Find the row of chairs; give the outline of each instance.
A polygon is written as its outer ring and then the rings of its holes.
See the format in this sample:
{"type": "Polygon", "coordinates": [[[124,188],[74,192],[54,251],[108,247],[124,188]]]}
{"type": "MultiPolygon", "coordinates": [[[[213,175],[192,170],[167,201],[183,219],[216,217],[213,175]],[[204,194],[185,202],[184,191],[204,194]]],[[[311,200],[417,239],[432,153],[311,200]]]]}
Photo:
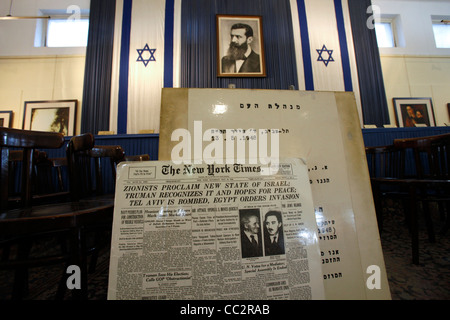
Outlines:
{"type": "Polygon", "coordinates": [[[366,152],[379,228],[381,233],[383,229],[383,200],[387,198],[396,198],[402,200],[405,217],[411,233],[412,259],[414,264],[419,264],[419,219],[418,212],[423,212],[426,224],[429,242],[435,242],[435,234],[430,209],[430,203],[437,203],[441,217],[444,222],[441,232],[445,234],[448,230],[450,225],[450,143],[450,134],[442,134],[440,135],[401,139],[395,139],[392,144],[384,146],[366,147],[366,152]]]}
{"type": "MultiPolygon", "coordinates": [[[[89,133],[72,137],[66,145],[66,158],[48,159],[44,150],[63,148],[65,143],[64,136],[58,133],[42,132],[4,128],[0,128],[0,145],[1,157],[0,180],[0,248],[1,252],[0,269],[14,270],[13,299],[22,299],[27,289],[29,268],[63,263],[67,266],[78,265],[81,271],[81,290],[73,290],[74,299],[87,299],[88,254],[90,254],[90,272],[94,269],[98,252],[102,243],[108,244],[108,234],[111,230],[114,204],[114,193],[105,193],[103,181],[105,171],[102,165],[105,159],[111,163],[111,181],[115,182],[117,164],[122,161],[149,160],[149,155],[127,156],[121,146],[96,146],[93,135],[89,133]],[[44,187],[42,169],[56,169],[58,173],[58,188],[50,192],[44,187]],[[64,192],[61,172],[63,167],[67,168],[69,190],[64,192]],[[33,251],[34,246],[45,243],[57,244],[58,248],[43,248],[33,251]],[[49,254],[41,255],[42,251],[49,254]]],[[[66,286],[65,281],[68,275],[64,267],[56,298],[63,298],[66,286]]]]}

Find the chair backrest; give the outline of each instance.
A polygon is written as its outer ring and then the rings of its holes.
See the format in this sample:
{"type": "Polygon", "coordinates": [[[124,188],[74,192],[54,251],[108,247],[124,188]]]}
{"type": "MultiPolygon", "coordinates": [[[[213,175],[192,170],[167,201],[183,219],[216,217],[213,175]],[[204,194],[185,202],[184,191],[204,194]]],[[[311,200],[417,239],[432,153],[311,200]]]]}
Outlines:
{"type": "Polygon", "coordinates": [[[89,133],[84,134],[72,137],[67,146],[67,161],[69,172],[69,178],[70,192],[73,200],[77,201],[83,198],[105,194],[105,189],[103,183],[103,179],[101,158],[109,158],[111,164],[112,172],[109,181],[115,184],[116,171],[116,166],[124,157],[124,150],[119,146],[94,146],[94,136],[89,133]]]}
{"type": "Polygon", "coordinates": [[[92,166],[91,165],[90,151],[94,145],[94,136],[89,133],[84,134],[72,137],[69,142],[66,149],[69,178],[69,190],[73,201],[76,201],[88,196],[92,195],[93,191],[92,166]]]}
{"type": "MultiPolygon", "coordinates": [[[[422,179],[450,179],[449,167],[450,155],[450,134],[444,134],[432,136],[403,139],[395,139],[394,144],[397,148],[403,150],[404,154],[408,151],[411,151],[414,159],[415,178],[422,179]]],[[[407,160],[403,160],[404,164],[407,160]]]]}
{"type": "Polygon", "coordinates": [[[400,151],[393,145],[387,145],[385,146],[381,146],[367,147],[365,148],[370,177],[373,178],[402,178],[402,172],[400,163],[401,155],[400,151]]]}
{"type": "MultiPolygon", "coordinates": [[[[8,207],[9,187],[10,176],[9,167],[10,155],[12,150],[21,150],[22,162],[20,190],[22,207],[31,207],[33,187],[33,179],[35,160],[37,154],[35,149],[56,149],[61,147],[64,143],[64,136],[60,133],[33,131],[0,127],[1,172],[0,177],[0,197],[1,201],[0,208],[5,211],[8,207]]],[[[20,156],[20,153],[14,152],[15,154],[20,156]]]]}
{"type": "Polygon", "coordinates": [[[109,146],[97,146],[97,145],[92,148],[90,152],[90,156],[94,159],[96,178],[96,194],[103,194],[107,191],[104,187],[103,182],[105,180],[115,185],[116,177],[116,168],[118,163],[124,161],[125,153],[122,147],[117,145],[109,146]],[[103,176],[103,170],[102,159],[109,158],[109,164],[111,171],[111,179],[103,176]]]}
{"type": "MultiPolygon", "coordinates": [[[[49,161],[46,152],[38,150],[34,150],[33,159],[32,188],[32,193],[37,195],[42,194],[47,194],[53,192],[51,177],[51,172],[47,170],[46,165],[49,161]]],[[[20,188],[21,182],[23,155],[23,149],[19,150],[9,150],[9,197],[18,196],[21,192],[20,188]]]]}

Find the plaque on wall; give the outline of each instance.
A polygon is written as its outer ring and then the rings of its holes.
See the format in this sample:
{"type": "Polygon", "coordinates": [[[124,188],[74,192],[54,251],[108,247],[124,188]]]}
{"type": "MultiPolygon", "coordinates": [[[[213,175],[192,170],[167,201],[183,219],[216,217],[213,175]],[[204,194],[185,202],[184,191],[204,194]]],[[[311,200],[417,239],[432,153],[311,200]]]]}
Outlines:
{"type": "Polygon", "coordinates": [[[162,98],[159,149],[159,160],[202,162],[212,157],[217,161],[220,157],[259,164],[271,175],[271,164],[277,164],[277,157],[288,157],[301,158],[307,165],[315,212],[321,256],[322,274],[326,299],[391,299],[379,236],[362,135],[354,94],[347,92],[308,92],[288,90],[216,89],[182,89],[164,88],[162,98]],[[242,139],[245,143],[244,152],[239,145],[242,139]]]}

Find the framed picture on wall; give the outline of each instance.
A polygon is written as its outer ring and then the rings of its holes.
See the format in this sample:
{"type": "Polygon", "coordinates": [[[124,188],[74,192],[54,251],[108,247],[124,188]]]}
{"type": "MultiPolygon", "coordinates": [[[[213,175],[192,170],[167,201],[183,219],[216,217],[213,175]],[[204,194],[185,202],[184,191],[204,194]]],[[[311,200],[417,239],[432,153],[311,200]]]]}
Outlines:
{"type": "Polygon", "coordinates": [[[431,98],[393,98],[394,105],[396,116],[397,122],[399,127],[426,127],[435,126],[435,120],[433,107],[431,98]]]}
{"type": "Polygon", "coordinates": [[[23,125],[23,129],[28,130],[51,132],[57,132],[62,133],[66,136],[73,136],[75,132],[76,114],[78,100],[56,100],[54,101],[29,101],[25,102],[23,125]]]}
{"type": "Polygon", "coordinates": [[[12,111],[0,111],[0,127],[12,128],[13,113],[12,111]]]}
{"type": "Polygon", "coordinates": [[[217,73],[219,77],[266,77],[264,46],[262,27],[262,16],[216,15],[217,49],[217,73]]]}

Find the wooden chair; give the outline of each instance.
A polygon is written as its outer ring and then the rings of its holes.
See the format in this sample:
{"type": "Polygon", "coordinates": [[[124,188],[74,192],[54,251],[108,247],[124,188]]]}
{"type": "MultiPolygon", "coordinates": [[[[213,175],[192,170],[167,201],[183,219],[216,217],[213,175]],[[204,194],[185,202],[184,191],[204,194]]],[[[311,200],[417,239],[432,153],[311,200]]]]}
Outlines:
{"type": "MultiPolygon", "coordinates": [[[[92,158],[92,162],[87,159],[88,165],[84,168],[88,171],[92,170],[90,166],[94,164],[95,187],[90,184],[86,186],[89,191],[88,197],[93,196],[110,198],[113,196],[112,193],[115,189],[116,172],[117,164],[124,160],[125,153],[122,147],[117,145],[95,145],[88,151],[88,158],[92,158]],[[103,171],[107,172],[105,166],[109,166],[111,174],[104,177],[103,171]],[[109,188],[105,188],[105,183],[111,186],[109,188]]],[[[96,230],[93,234],[94,240],[93,239],[94,244],[90,250],[91,252],[91,261],[89,267],[89,273],[94,273],[100,249],[108,244],[110,240],[111,221],[108,220],[104,223],[100,223],[96,226],[96,230]]],[[[86,135],[84,135],[73,139],[86,139],[86,135]]],[[[78,150],[73,152],[80,154],[82,150],[78,150]]]]}
{"type": "Polygon", "coordinates": [[[380,193],[380,188],[395,188],[406,196],[407,203],[404,207],[411,234],[413,263],[419,264],[419,238],[418,215],[420,204],[422,204],[423,212],[427,228],[428,236],[430,242],[435,242],[435,237],[432,222],[428,206],[429,201],[435,201],[443,204],[440,210],[445,220],[443,232],[448,231],[449,221],[449,215],[448,211],[449,205],[450,186],[449,173],[449,162],[450,134],[438,135],[425,137],[402,139],[394,139],[392,149],[398,154],[394,157],[401,160],[389,163],[396,167],[389,172],[396,172],[390,176],[372,176],[371,179],[376,207],[378,202],[377,197],[380,193]]]}
{"type": "Polygon", "coordinates": [[[125,153],[122,147],[117,145],[111,145],[113,146],[106,145],[102,146],[96,145],[90,151],[90,158],[94,159],[96,182],[96,188],[95,193],[99,194],[103,194],[107,191],[104,188],[103,182],[105,177],[103,175],[103,167],[107,164],[101,159],[107,159],[110,167],[112,180],[112,185],[115,186],[116,174],[116,170],[117,164],[125,160],[125,153]]]}
{"type": "Polygon", "coordinates": [[[383,146],[366,147],[365,149],[367,157],[368,164],[370,177],[400,177],[399,168],[397,164],[400,159],[398,149],[396,149],[394,145],[387,145],[383,146]]]}
{"type": "MultiPolygon", "coordinates": [[[[0,128],[1,171],[0,178],[0,240],[3,245],[2,260],[0,264],[0,269],[15,269],[15,279],[13,291],[13,299],[20,299],[26,284],[29,266],[59,263],[67,257],[61,255],[41,257],[34,259],[29,258],[32,243],[35,238],[48,232],[57,232],[62,230],[51,225],[51,221],[43,226],[43,218],[38,215],[34,216],[33,207],[33,193],[35,173],[35,160],[38,154],[37,148],[55,149],[61,147],[64,142],[63,134],[19,130],[15,129],[0,128]],[[21,169],[19,185],[17,188],[9,184],[12,175],[17,168],[17,162],[21,162],[21,169]],[[10,201],[10,190],[19,189],[20,199],[12,207],[10,201]],[[11,249],[17,252],[15,261],[10,259],[11,249]]],[[[42,212],[40,207],[37,211],[42,212]]]]}
{"type": "Polygon", "coordinates": [[[68,158],[65,157],[61,158],[48,158],[51,163],[52,168],[55,168],[57,173],[57,182],[58,180],[57,187],[58,185],[57,190],[60,192],[64,192],[65,188],[65,184],[63,180],[63,168],[67,168],[67,159],[68,158]]]}
{"type": "MultiPolygon", "coordinates": [[[[422,179],[445,180],[450,179],[449,167],[450,165],[450,134],[444,134],[440,135],[402,139],[395,139],[393,143],[396,148],[402,151],[402,156],[404,157],[409,148],[413,155],[415,172],[410,174],[413,178],[422,179]]],[[[407,165],[405,159],[402,160],[403,165],[407,165]]],[[[401,169],[404,171],[407,169],[403,168],[401,169]]]]}
{"type": "MultiPolygon", "coordinates": [[[[423,210],[429,236],[431,242],[435,242],[435,236],[429,209],[429,204],[435,201],[438,205],[441,218],[446,221],[445,225],[442,231],[447,232],[449,225],[450,194],[448,191],[448,184],[446,181],[450,181],[450,134],[404,139],[395,139],[394,142],[395,147],[402,151],[402,163],[403,167],[402,170],[406,172],[406,153],[410,152],[414,161],[413,165],[409,174],[413,178],[419,180],[416,184],[418,185],[418,194],[414,200],[422,203],[423,210]]],[[[403,175],[407,176],[408,172],[403,175]]]]}
{"type": "MultiPolygon", "coordinates": [[[[33,162],[32,187],[32,199],[34,205],[55,202],[60,202],[68,199],[69,192],[64,191],[61,170],[62,165],[63,167],[63,160],[67,164],[66,158],[62,159],[49,159],[45,151],[38,150],[34,150],[33,162]],[[57,176],[55,176],[55,168],[56,170],[57,176]]],[[[16,207],[20,207],[20,202],[21,200],[19,187],[22,173],[21,171],[23,158],[23,150],[11,150],[9,153],[9,196],[9,205],[11,208],[16,207]]]]}
{"type": "MultiPolygon", "coordinates": [[[[8,207],[12,208],[15,207],[20,207],[21,196],[20,183],[22,175],[22,162],[24,157],[23,150],[10,150],[8,157],[9,160],[8,165],[8,181],[9,185],[8,198],[8,207]]],[[[46,154],[37,150],[33,150],[32,171],[33,169],[32,178],[32,198],[36,195],[39,185],[39,184],[36,178],[37,173],[36,166],[37,162],[40,161],[39,159],[45,158],[46,154]]]]}
{"type": "MultiPolygon", "coordinates": [[[[71,194],[74,201],[81,201],[95,203],[99,204],[104,203],[111,206],[107,212],[101,212],[98,218],[89,221],[89,225],[83,225],[84,229],[83,242],[86,242],[86,232],[91,231],[94,236],[93,243],[88,250],[93,254],[89,270],[90,272],[94,271],[100,247],[110,240],[110,236],[105,240],[105,233],[107,237],[112,227],[112,214],[114,198],[114,193],[109,193],[105,192],[102,170],[102,160],[107,160],[111,167],[111,173],[109,181],[115,188],[116,171],[116,167],[119,162],[123,161],[124,155],[124,150],[119,146],[96,146],[94,143],[94,135],[88,133],[72,137],[67,146],[67,157],[69,172],[69,177],[71,194]]],[[[82,256],[82,262],[83,268],[86,268],[86,257],[82,256]]],[[[82,253],[87,250],[86,243],[82,253]]]]}
{"type": "Polygon", "coordinates": [[[389,199],[389,198],[402,200],[404,204],[407,204],[406,200],[408,196],[408,193],[402,184],[386,184],[384,179],[395,179],[402,178],[403,174],[400,163],[401,155],[400,151],[393,145],[366,147],[365,149],[371,182],[374,201],[377,217],[379,231],[382,232],[384,220],[383,205],[383,200],[389,199]]]}
{"type": "MultiPolygon", "coordinates": [[[[114,195],[103,196],[90,194],[94,180],[90,167],[90,152],[94,145],[93,136],[89,134],[73,137],[67,147],[67,161],[69,172],[71,201],[34,206],[32,202],[31,190],[33,150],[37,148],[47,149],[62,147],[65,138],[60,134],[35,132],[14,129],[0,128],[1,166],[1,182],[8,181],[8,164],[10,148],[22,148],[23,154],[22,195],[23,199],[21,208],[11,210],[6,207],[8,192],[8,188],[1,183],[0,235],[3,241],[9,245],[16,241],[19,246],[19,255],[13,260],[4,255],[0,267],[17,270],[13,298],[21,299],[28,268],[40,265],[63,262],[67,265],[76,265],[80,267],[81,273],[81,290],[73,290],[74,297],[83,299],[87,298],[87,263],[88,251],[87,232],[98,226],[112,226],[112,221],[114,202],[114,195]],[[43,235],[57,235],[67,246],[67,251],[61,250],[61,254],[56,257],[42,257],[32,258],[29,254],[31,246],[34,240],[43,235]]],[[[66,282],[62,281],[60,289],[64,288],[66,282]]],[[[60,295],[63,290],[57,290],[60,295]]]]}

